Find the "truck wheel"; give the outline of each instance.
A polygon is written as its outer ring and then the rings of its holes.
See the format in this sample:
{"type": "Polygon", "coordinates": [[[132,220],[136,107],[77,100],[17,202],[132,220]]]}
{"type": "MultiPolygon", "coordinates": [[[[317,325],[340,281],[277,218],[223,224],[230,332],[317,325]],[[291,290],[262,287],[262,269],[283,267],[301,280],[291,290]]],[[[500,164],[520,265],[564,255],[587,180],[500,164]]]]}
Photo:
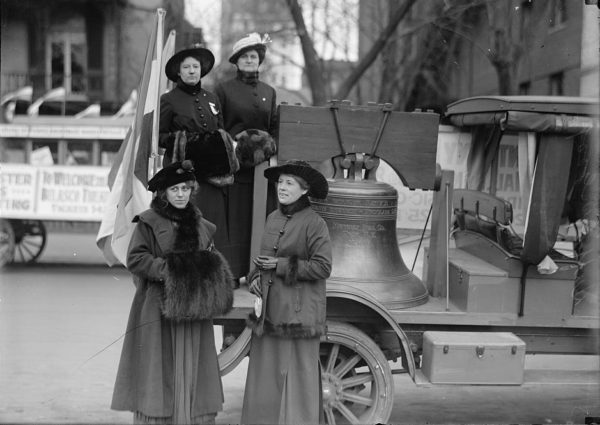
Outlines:
{"type": "Polygon", "coordinates": [[[235,341],[218,353],[218,362],[221,376],[224,376],[233,370],[243,359],[249,353],[252,331],[248,328],[246,326],[240,334],[236,336],[235,341]]]}
{"type": "Polygon", "coordinates": [[[322,383],[323,405],[326,422],[330,425],[342,423],[358,424],[369,423],[387,423],[391,413],[394,400],[392,375],[388,361],[380,349],[369,336],[354,326],[344,323],[327,321],[327,334],[321,337],[320,350],[320,356],[322,371],[322,383]]]}
{"type": "Polygon", "coordinates": [[[10,221],[5,219],[0,219],[0,268],[7,264],[12,263],[15,249],[15,237],[13,229],[10,221]]]}

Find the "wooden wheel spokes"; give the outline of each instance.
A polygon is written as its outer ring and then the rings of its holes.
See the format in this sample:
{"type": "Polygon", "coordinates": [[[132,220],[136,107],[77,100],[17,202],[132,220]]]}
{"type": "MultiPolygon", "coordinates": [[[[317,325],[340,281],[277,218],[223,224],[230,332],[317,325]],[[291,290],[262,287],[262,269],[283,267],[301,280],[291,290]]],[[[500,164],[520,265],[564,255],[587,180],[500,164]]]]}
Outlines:
{"type": "Polygon", "coordinates": [[[13,261],[24,263],[33,263],[38,259],[46,245],[46,230],[43,222],[36,220],[10,220],[14,230],[15,244],[13,261]]]}
{"type": "Polygon", "coordinates": [[[341,424],[384,423],[389,419],[393,402],[393,385],[391,373],[387,360],[379,348],[363,331],[349,324],[333,322],[328,323],[328,331],[321,341],[322,384],[324,416],[328,425],[341,424]]]}
{"type": "Polygon", "coordinates": [[[339,351],[339,344],[333,344],[330,349],[326,365],[324,372],[329,373],[333,373],[334,368],[338,357],[339,351]]]}
{"type": "Polygon", "coordinates": [[[370,382],[375,381],[373,375],[369,373],[363,373],[357,375],[350,378],[342,379],[342,385],[343,389],[356,387],[360,386],[363,387],[370,382]]]}
{"type": "Polygon", "coordinates": [[[340,378],[346,375],[349,371],[353,369],[356,364],[361,360],[361,357],[357,354],[342,362],[334,369],[333,373],[340,378]]]}
{"type": "Polygon", "coordinates": [[[11,224],[9,220],[0,219],[0,267],[13,261],[15,246],[15,237],[13,229],[11,224]]]}

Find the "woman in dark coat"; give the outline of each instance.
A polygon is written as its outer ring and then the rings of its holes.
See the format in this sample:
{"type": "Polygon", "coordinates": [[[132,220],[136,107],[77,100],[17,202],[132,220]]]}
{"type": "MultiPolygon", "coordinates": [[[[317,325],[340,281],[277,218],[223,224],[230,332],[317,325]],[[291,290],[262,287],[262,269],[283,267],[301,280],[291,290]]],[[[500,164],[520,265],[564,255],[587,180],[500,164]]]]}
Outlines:
{"type": "Polygon", "coordinates": [[[257,268],[256,277],[251,280],[250,289],[262,299],[248,321],[253,331],[241,422],[245,424],[319,424],[323,418],[319,357],[320,336],[325,333],[326,321],[326,294],[325,283],[330,274],[332,262],[331,243],[326,223],[310,206],[309,196],[316,198],[325,198],[328,191],[327,181],[322,174],[303,161],[291,161],[280,166],[267,169],[264,174],[270,180],[277,182],[277,193],[279,208],[271,213],[268,217],[261,245],[261,254],[253,260],[257,268]]]}
{"type": "Polygon", "coordinates": [[[176,83],[174,88],[161,96],[160,105],[159,138],[159,146],[165,149],[163,166],[174,160],[189,159],[193,162],[199,189],[191,201],[202,211],[204,217],[216,225],[215,246],[220,250],[226,247],[228,230],[226,217],[227,203],[226,184],[233,182],[233,174],[239,167],[233,151],[233,141],[223,129],[223,117],[218,97],[201,87],[201,78],[210,72],[214,64],[214,57],[210,50],[197,46],[180,51],[171,57],[165,67],[165,73],[170,80],[176,83]],[[222,176],[229,176],[231,181],[223,181],[222,176]]]}
{"type": "MultiPolygon", "coordinates": [[[[252,224],[254,175],[254,166],[266,160],[275,153],[275,142],[277,127],[276,92],[274,88],[259,80],[259,67],[264,61],[268,36],[261,38],[258,33],[253,33],[235,43],[228,61],[237,67],[237,77],[216,85],[215,92],[221,105],[225,129],[237,142],[236,150],[241,169],[235,174],[235,182],[227,188],[228,201],[227,216],[229,233],[227,245],[221,250],[229,262],[235,277],[246,276],[249,269],[250,243],[252,224]]],[[[274,201],[270,211],[275,208],[274,201]]]]}
{"type": "Polygon", "coordinates": [[[134,412],[134,423],[183,424],[214,423],[217,412],[222,410],[223,394],[214,340],[212,317],[231,310],[233,300],[232,285],[233,279],[226,261],[213,247],[212,242],[215,226],[204,218],[198,209],[189,202],[196,181],[190,161],[172,163],[157,173],[150,181],[148,188],[156,194],[149,208],[134,219],[137,223],[128,250],[127,265],[136,286],[121,355],[111,408],[117,410],[128,410],[134,412]]]}

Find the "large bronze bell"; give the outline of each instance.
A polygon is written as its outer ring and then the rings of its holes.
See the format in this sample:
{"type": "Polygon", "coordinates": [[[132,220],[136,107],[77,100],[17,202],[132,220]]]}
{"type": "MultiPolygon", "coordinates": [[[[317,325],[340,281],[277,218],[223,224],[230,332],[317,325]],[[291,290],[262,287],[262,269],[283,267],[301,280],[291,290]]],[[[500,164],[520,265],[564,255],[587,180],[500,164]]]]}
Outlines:
{"type": "Polygon", "coordinates": [[[354,286],[372,295],[386,307],[392,309],[407,308],[425,303],[428,298],[428,292],[422,281],[407,268],[399,252],[396,230],[396,221],[398,196],[396,190],[389,184],[373,180],[334,179],[329,181],[329,194],[325,200],[312,200],[313,207],[327,222],[332,242],[333,256],[333,265],[331,277],[327,280],[354,286]]]}

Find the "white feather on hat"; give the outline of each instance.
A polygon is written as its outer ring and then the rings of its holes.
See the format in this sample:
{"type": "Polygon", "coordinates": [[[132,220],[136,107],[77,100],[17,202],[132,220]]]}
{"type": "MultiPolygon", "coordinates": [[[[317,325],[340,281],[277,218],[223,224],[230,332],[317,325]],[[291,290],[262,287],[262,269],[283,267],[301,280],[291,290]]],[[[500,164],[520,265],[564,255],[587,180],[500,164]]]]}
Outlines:
{"type": "Polygon", "coordinates": [[[232,49],[232,53],[229,58],[229,63],[236,64],[239,58],[245,51],[252,50],[256,50],[259,55],[259,61],[261,64],[264,59],[266,50],[266,43],[271,42],[270,36],[266,33],[262,38],[256,31],[239,40],[235,43],[232,49]]]}

